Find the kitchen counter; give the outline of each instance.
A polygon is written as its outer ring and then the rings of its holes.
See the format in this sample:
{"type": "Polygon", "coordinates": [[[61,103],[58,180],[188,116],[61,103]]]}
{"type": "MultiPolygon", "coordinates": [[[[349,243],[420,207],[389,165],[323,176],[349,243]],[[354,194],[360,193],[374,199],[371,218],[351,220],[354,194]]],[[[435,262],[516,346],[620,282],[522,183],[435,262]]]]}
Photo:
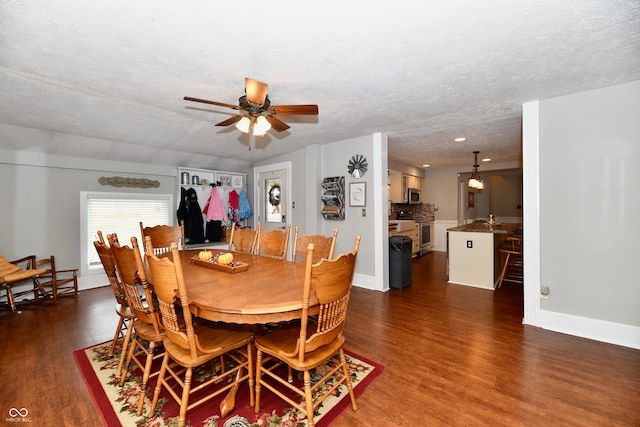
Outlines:
{"type": "Polygon", "coordinates": [[[514,233],[521,228],[521,224],[504,224],[489,226],[486,222],[480,221],[447,229],[448,282],[452,283],[489,289],[493,290],[499,280],[504,260],[500,254],[499,249],[503,242],[509,235],[514,233]]]}
{"type": "Polygon", "coordinates": [[[490,226],[487,222],[479,221],[451,228],[447,231],[479,232],[491,233],[500,234],[511,234],[516,232],[521,228],[521,224],[517,223],[498,223],[494,225],[490,226]]]}

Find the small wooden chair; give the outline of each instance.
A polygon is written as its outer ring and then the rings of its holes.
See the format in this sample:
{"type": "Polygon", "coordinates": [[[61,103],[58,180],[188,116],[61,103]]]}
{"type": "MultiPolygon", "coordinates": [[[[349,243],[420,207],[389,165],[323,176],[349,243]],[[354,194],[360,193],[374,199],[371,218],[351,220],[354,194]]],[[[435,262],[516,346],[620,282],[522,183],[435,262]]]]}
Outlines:
{"type": "Polygon", "coordinates": [[[177,243],[180,249],[185,250],[186,248],[186,244],[184,228],[184,220],[182,220],[179,226],[159,225],[151,227],[144,227],[142,222],[140,222],[140,227],[143,244],[146,236],[150,236],[157,255],[170,251],[170,247],[171,243],[177,243]]]}
{"type": "Polygon", "coordinates": [[[343,332],[360,240],[360,236],[356,236],[353,252],[342,254],[332,260],[322,259],[319,263],[313,264],[313,244],[308,245],[301,320],[273,330],[265,335],[259,335],[254,338],[257,352],[255,413],[260,411],[261,387],[265,387],[287,402],[305,413],[309,426],[314,426],[314,410],[342,384],[346,384],[351,400],[353,410],[358,410],[343,349],[345,339],[343,332]],[[302,372],[304,377],[304,389],[299,388],[273,371],[282,361],[291,369],[302,372]],[[337,353],[340,362],[322,371],[322,378],[311,387],[311,370],[323,365],[337,353]],[[317,318],[309,315],[309,298],[313,291],[319,301],[317,318]],[[280,390],[287,388],[296,394],[304,397],[304,404],[299,403],[280,390]],[[313,394],[321,394],[314,401],[313,394]],[[335,374],[338,378],[328,382],[335,374]]]}
{"type": "Polygon", "coordinates": [[[151,287],[146,279],[145,268],[139,251],[136,237],[131,237],[132,247],[120,246],[119,242],[115,239],[110,240],[111,248],[127,299],[130,309],[136,317],[132,323],[133,329],[132,339],[119,384],[124,386],[131,361],[137,365],[143,373],[140,395],[138,402],[137,415],[142,415],[147,386],[149,378],[158,374],[160,372],[151,373],[153,360],[163,357],[164,351],[156,352],[156,349],[161,348],[166,335],[160,321],[151,291],[151,287]],[[145,294],[140,294],[139,285],[145,294]]]}
{"type": "MultiPolygon", "coordinates": [[[[98,240],[93,242],[102,264],[116,301],[115,311],[118,316],[118,322],[112,342],[109,351],[109,355],[113,355],[118,341],[121,337],[123,341],[118,368],[116,374],[116,380],[120,382],[122,371],[133,329],[130,324],[136,318],[129,308],[124,289],[118,276],[115,261],[110,248],[105,241],[102,231],[98,231],[98,240]]],[[[117,236],[114,235],[109,237],[117,240],[117,236]]]]}
{"type": "Polygon", "coordinates": [[[257,225],[256,229],[244,228],[237,229],[236,227],[235,221],[232,226],[231,231],[228,250],[233,251],[254,254],[256,249],[256,245],[261,231],[261,224],[257,225]]]}
{"type": "Polygon", "coordinates": [[[329,259],[333,257],[338,231],[337,227],[334,231],[332,236],[326,236],[321,234],[307,235],[299,235],[299,226],[295,227],[292,251],[292,262],[305,262],[306,251],[309,243],[314,243],[314,256],[313,263],[319,262],[322,258],[329,259]]]}
{"type": "Polygon", "coordinates": [[[75,297],[79,296],[77,274],[78,269],[70,269],[60,270],[56,268],[55,255],[50,257],[36,260],[36,268],[45,268],[48,272],[33,278],[34,285],[45,298],[51,298],[56,302],[58,297],[68,296],[75,297]],[[51,290],[49,294],[48,287],[51,290]]]}
{"type": "Polygon", "coordinates": [[[499,250],[500,253],[506,255],[504,265],[500,277],[498,288],[501,288],[503,282],[505,281],[523,284],[523,265],[522,238],[518,236],[509,236],[505,241],[503,245],[499,250]]]}
{"type": "Polygon", "coordinates": [[[47,269],[40,268],[36,268],[37,263],[36,256],[32,255],[16,260],[10,262],[0,253],[0,286],[5,287],[7,298],[7,303],[13,314],[19,314],[22,312],[16,308],[16,299],[29,294],[33,292],[34,300],[37,300],[39,290],[35,285],[27,290],[19,292],[14,292],[12,287],[27,283],[33,284],[32,279],[40,275],[47,273],[47,269]]]}
{"type": "Polygon", "coordinates": [[[235,399],[235,392],[241,383],[248,380],[250,397],[250,406],[254,405],[252,345],[253,334],[236,325],[206,322],[195,322],[190,312],[189,301],[183,275],[181,260],[176,244],[172,244],[171,251],[173,257],[159,258],[155,256],[151,242],[147,237],[147,247],[146,258],[153,283],[167,337],[163,342],[166,350],[149,413],[149,418],[154,414],[162,388],[166,388],[180,406],[178,426],[185,426],[187,410],[199,405],[225,392],[230,391],[220,404],[221,415],[225,417],[235,404],[233,400],[229,403],[229,399],[235,399]],[[220,358],[220,373],[214,372],[211,378],[191,389],[193,369],[201,365],[212,362],[220,358]],[[196,402],[189,404],[189,397],[194,392],[203,391],[206,387],[211,392],[203,396],[196,402]],[[181,368],[177,370],[169,364],[171,359],[181,368]],[[247,369],[247,374],[242,375],[243,369],[247,369]],[[179,396],[178,388],[182,388],[182,392],[179,396]],[[231,362],[228,367],[225,362],[231,362]]]}
{"type": "Polygon", "coordinates": [[[276,259],[285,260],[287,256],[288,243],[289,241],[291,225],[288,224],[285,231],[281,230],[262,231],[258,237],[256,248],[256,254],[276,259]]]}

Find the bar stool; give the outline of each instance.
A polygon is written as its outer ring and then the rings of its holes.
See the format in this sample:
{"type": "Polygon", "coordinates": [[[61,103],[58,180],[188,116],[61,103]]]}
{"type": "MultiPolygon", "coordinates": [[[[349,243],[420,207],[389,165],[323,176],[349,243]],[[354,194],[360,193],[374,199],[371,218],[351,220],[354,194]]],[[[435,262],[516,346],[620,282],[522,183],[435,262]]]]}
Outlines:
{"type": "Polygon", "coordinates": [[[505,241],[503,245],[499,250],[501,253],[506,255],[505,260],[498,287],[499,289],[504,281],[519,283],[523,284],[523,276],[522,237],[518,236],[509,236],[505,241]]]}

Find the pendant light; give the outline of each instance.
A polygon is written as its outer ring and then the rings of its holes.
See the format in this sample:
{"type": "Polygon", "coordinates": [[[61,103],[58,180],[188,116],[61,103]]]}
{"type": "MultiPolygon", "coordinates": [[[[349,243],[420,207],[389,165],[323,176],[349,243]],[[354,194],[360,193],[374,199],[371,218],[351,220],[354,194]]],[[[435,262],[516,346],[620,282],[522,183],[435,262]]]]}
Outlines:
{"type": "Polygon", "coordinates": [[[481,190],[485,188],[484,181],[480,177],[478,173],[478,166],[479,168],[477,157],[480,151],[474,151],[475,159],[474,165],[474,169],[471,176],[468,180],[468,187],[478,190],[481,190]]]}

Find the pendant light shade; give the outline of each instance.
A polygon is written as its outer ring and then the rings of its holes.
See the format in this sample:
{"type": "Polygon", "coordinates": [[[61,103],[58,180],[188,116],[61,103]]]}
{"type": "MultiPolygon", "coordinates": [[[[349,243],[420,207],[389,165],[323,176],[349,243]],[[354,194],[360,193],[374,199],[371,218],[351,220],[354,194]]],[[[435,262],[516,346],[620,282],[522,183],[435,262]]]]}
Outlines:
{"type": "Polygon", "coordinates": [[[468,187],[478,190],[481,190],[485,188],[484,181],[480,177],[478,173],[478,167],[479,167],[478,163],[477,158],[479,151],[474,151],[475,158],[474,165],[474,169],[471,176],[468,180],[468,187]]]}
{"type": "Polygon", "coordinates": [[[253,128],[253,135],[259,136],[263,136],[271,127],[271,125],[264,116],[258,116],[255,121],[253,128]]]}
{"type": "Polygon", "coordinates": [[[250,117],[245,116],[235,125],[237,129],[244,133],[251,133],[255,136],[264,136],[267,131],[271,129],[271,125],[269,121],[264,116],[260,115],[254,119],[250,117]]]}
{"type": "Polygon", "coordinates": [[[237,129],[244,133],[249,133],[250,126],[251,124],[251,120],[247,117],[245,116],[235,125],[237,129]]]}

